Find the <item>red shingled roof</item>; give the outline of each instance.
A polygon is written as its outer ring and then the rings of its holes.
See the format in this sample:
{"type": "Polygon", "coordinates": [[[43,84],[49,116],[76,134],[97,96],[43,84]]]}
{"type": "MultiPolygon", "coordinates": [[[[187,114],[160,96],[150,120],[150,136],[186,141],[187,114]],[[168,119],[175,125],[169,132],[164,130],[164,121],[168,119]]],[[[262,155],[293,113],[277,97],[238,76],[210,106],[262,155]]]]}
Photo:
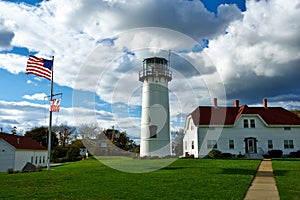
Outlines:
{"type": "Polygon", "coordinates": [[[279,107],[267,107],[269,108],[261,107],[249,107],[246,105],[239,107],[221,107],[201,106],[197,107],[191,114],[195,125],[233,125],[239,118],[243,114],[256,114],[260,116],[268,125],[300,125],[300,118],[293,113],[283,108],[279,107]]]}
{"type": "Polygon", "coordinates": [[[0,133],[0,139],[2,139],[4,140],[13,146],[17,149],[23,149],[40,150],[47,150],[46,147],[45,147],[36,141],[31,138],[26,137],[22,136],[15,135],[4,133],[0,133]]]}

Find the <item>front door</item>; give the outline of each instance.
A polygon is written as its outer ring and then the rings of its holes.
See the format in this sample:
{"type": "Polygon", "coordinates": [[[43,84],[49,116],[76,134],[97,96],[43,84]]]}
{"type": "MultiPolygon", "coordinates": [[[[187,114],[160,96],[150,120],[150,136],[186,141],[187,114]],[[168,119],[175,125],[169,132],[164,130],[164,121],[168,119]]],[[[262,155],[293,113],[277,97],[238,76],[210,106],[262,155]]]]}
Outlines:
{"type": "Polygon", "coordinates": [[[245,141],[246,153],[257,153],[256,140],[256,138],[246,138],[245,141]]]}

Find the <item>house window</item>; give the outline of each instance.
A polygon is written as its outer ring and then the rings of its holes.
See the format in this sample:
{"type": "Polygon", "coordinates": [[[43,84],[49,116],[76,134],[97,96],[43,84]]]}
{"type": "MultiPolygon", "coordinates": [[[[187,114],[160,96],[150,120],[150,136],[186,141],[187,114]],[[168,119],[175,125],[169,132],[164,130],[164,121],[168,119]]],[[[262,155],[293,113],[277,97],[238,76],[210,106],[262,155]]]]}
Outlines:
{"type": "Polygon", "coordinates": [[[251,120],[247,119],[245,119],[243,120],[244,124],[244,128],[255,128],[255,119],[249,119],[251,120]]]}
{"type": "Polygon", "coordinates": [[[36,155],[35,164],[39,163],[38,162],[38,157],[36,155]]]}
{"type": "Polygon", "coordinates": [[[43,163],[45,163],[45,156],[43,156],[43,163]]]}
{"type": "Polygon", "coordinates": [[[192,141],[192,145],[191,148],[194,149],[194,141],[192,141]]]}
{"type": "Polygon", "coordinates": [[[31,162],[33,165],[33,159],[34,159],[32,155],[31,157],[31,162]]]}
{"type": "Polygon", "coordinates": [[[268,147],[269,149],[273,149],[273,141],[272,140],[268,140],[268,147]]]}
{"type": "Polygon", "coordinates": [[[244,124],[244,128],[249,128],[248,119],[245,119],[243,120],[244,124]]]}
{"type": "Polygon", "coordinates": [[[251,128],[255,128],[255,120],[254,119],[250,119],[250,126],[251,128]]]}
{"type": "Polygon", "coordinates": [[[215,140],[207,140],[207,148],[209,149],[213,149],[211,148],[217,149],[217,141],[215,140]]]}
{"type": "Polygon", "coordinates": [[[41,155],[39,158],[39,164],[41,164],[42,158],[41,160],[41,155]]]}
{"type": "Polygon", "coordinates": [[[284,140],[284,148],[287,149],[293,149],[294,147],[293,140],[284,140]]]}
{"type": "Polygon", "coordinates": [[[234,140],[229,140],[229,149],[234,149],[234,140]]]}
{"type": "Polygon", "coordinates": [[[290,131],[291,129],[291,127],[284,127],[285,132],[286,131],[290,131]]]}

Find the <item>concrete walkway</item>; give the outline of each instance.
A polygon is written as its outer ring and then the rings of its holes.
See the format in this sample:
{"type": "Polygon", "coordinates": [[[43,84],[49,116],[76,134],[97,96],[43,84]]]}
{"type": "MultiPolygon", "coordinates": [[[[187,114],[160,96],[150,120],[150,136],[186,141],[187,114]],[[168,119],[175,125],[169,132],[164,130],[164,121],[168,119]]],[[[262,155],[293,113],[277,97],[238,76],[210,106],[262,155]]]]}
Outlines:
{"type": "Polygon", "coordinates": [[[244,199],[245,200],[278,200],[280,199],[275,180],[272,167],[272,163],[271,159],[264,159],[261,163],[256,174],[256,175],[249,188],[244,199]]]}

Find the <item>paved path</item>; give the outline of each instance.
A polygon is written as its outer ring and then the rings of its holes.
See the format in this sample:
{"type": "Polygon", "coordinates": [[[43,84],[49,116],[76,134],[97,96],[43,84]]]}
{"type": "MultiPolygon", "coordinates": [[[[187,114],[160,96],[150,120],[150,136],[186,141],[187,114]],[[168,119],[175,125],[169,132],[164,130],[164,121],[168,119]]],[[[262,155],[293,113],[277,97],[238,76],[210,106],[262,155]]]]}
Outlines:
{"type": "Polygon", "coordinates": [[[272,167],[272,163],[271,159],[264,159],[261,163],[256,174],[256,175],[249,188],[244,199],[245,200],[278,200],[280,199],[275,180],[272,167]]]}

